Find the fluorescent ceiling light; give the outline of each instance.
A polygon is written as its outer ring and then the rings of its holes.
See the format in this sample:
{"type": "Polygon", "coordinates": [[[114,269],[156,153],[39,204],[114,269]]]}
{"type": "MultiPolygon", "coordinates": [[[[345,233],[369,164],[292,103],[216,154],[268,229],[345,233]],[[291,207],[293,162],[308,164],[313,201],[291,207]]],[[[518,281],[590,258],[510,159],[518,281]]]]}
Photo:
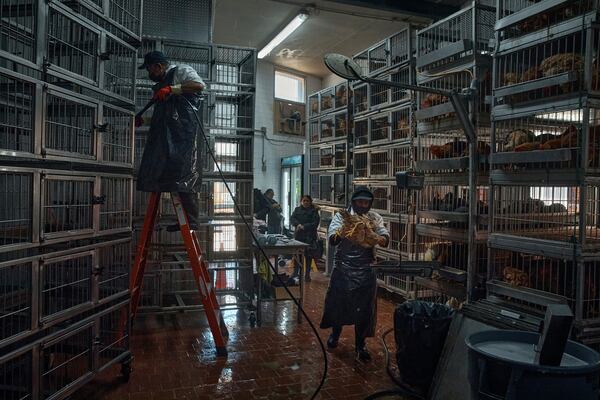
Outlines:
{"type": "Polygon", "coordinates": [[[301,25],[306,21],[308,17],[308,13],[302,11],[291,21],[287,25],[284,29],[280,32],[264,47],[259,51],[258,55],[258,59],[261,59],[268,55],[272,50],[280,44],[290,35],[301,25]]]}

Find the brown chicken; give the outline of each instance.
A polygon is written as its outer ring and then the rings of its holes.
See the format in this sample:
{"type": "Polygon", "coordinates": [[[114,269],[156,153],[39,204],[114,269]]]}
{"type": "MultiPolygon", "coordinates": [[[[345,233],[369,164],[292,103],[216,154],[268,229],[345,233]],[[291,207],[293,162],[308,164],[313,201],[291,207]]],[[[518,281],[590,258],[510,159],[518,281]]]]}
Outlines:
{"type": "Polygon", "coordinates": [[[431,107],[444,103],[448,101],[448,98],[439,94],[429,94],[421,101],[420,106],[421,104],[421,109],[425,109],[431,107]]]}
{"type": "Polygon", "coordinates": [[[346,93],[347,95],[347,90],[345,85],[341,85],[337,88],[336,93],[336,100],[337,106],[343,106],[347,104],[347,98],[346,93]]]}
{"type": "Polygon", "coordinates": [[[441,159],[455,157],[463,157],[468,150],[468,146],[466,142],[457,139],[442,145],[430,145],[429,149],[431,153],[434,158],[441,159]]]}
{"type": "Polygon", "coordinates": [[[515,147],[514,150],[516,152],[523,152],[537,150],[541,149],[539,143],[533,142],[527,142],[515,147]]]}
{"type": "Polygon", "coordinates": [[[511,267],[505,267],[503,270],[503,277],[504,281],[512,285],[517,286],[529,287],[529,275],[525,272],[515,268],[511,267]]]}
{"type": "Polygon", "coordinates": [[[515,151],[515,148],[525,143],[532,142],[535,140],[535,136],[533,132],[529,130],[523,129],[517,129],[512,131],[505,137],[504,144],[504,151],[515,151]]]}
{"type": "Polygon", "coordinates": [[[574,125],[570,125],[560,136],[554,139],[547,141],[541,145],[540,144],[540,149],[545,150],[564,148],[568,148],[577,147],[577,136],[578,130],[574,125]]]}

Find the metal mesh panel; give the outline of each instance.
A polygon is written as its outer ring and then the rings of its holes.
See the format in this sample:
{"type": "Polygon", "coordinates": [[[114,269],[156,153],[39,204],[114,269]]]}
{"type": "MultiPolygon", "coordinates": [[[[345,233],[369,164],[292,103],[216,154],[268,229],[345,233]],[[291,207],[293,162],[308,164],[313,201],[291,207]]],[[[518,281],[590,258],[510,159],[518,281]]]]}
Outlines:
{"type": "Polygon", "coordinates": [[[332,190],[333,186],[332,177],[331,175],[322,175],[319,177],[320,183],[320,199],[324,201],[331,202],[332,200],[332,190]]]}
{"type": "Polygon", "coordinates": [[[391,112],[391,134],[392,140],[399,140],[406,139],[410,138],[412,134],[411,129],[410,107],[397,110],[391,112]]]}
{"type": "Polygon", "coordinates": [[[118,110],[105,106],[103,110],[103,116],[106,127],[102,134],[102,143],[103,147],[102,158],[104,161],[132,165],[132,159],[133,131],[132,132],[133,115],[129,112],[118,110]]]}
{"type": "Polygon", "coordinates": [[[409,210],[410,199],[408,190],[400,189],[395,186],[391,187],[391,199],[390,212],[393,214],[407,214],[409,210]]]}
{"type": "Polygon", "coordinates": [[[391,150],[392,154],[392,175],[399,171],[405,171],[411,169],[412,165],[411,160],[411,146],[403,146],[401,147],[396,147],[391,150]]]}
{"type": "Polygon", "coordinates": [[[370,119],[370,139],[371,143],[382,140],[383,141],[388,141],[390,136],[390,124],[388,115],[378,117],[370,119]]]}
{"type": "Polygon", "coordinates": [[[346,174],[342,173],[338,173],[333,175],[333,189],[334,193],[333,202],[339,205],[346,205],[346,174]]]}
{"type": "MultiPolygon", "coordinates": [[[[252,160],[252,137],[234,137],[228,138],[222,137],[214,138],[213,147],[213,151],[219,167],[220,167],[223,172],[252,172],[253,167],[252,160]]],[[[212,171],[214,172],[218,169],[213,165],[212,171]]]]}
{"type": "Polygon", "coordinates": [[[370,157],[370,175],[375,176],[388,177],[390,174],[390,166],[389,153],[386,149],[386,151],[375,151],[371,152],[370,157]]]}
{"type": "Polygon", "coordinates": [[[368,110],[368,99],[369,101],[368,92],[368,85],[364,85],[359,87],[354,88],[353,92],[354,98],[354,112],[357,113],[363,112],[368,110]]]}
{"type": "Polygon", "coordinates": [[[392,250],[402,252],[400,253],[410,254],[414,253],[414,249],[412,247],[414,244],[411,234],[410,224],[404,221],[393,220],[389,222],[390,241],[389,248],[392,250]]]}
{"type": "Polygon", "coordinates": [[[338,108],[347,106],[348,102],[348,84],[345,82],[335,86],[335,107],[338,108]]]}
{"type": "Polygon", "coordinates": [[[310,174],[309,177],[309,188],[311,197],[315,199],[319,199],[320,198],[319,191],[319,175],[317,174],[310,174]]]}
{"type": "Polygon", "coordinates": [[[162,37],[177,40],[184,40],[205,43],[212,41],[211,32],[211,26],[212,2],[208,0],[191,1],[189,0],[175,0],[170,2],[169,7],[165,7],[164,0],[144,0],[143,5],[143,15],[142,34],[146,36],[162,37]],[[164,22],[169,20],[169,24],[164,22]]]}
{"type": "MultiPolygon", "coordinates": [[[[541,13],[534,14],[528,18],[522,20],[516,24],[507,27],[501,30],[501,39],[513,39],[523,35],[549,28],[567,20],[574,18],[590,11],[598,9],[598,0],[573,0],[541,13]]],[[[527,0],[500,0],[498,3],[498,10],[499,18],[503,18],[525,9],[537,3],[537,1],[527,0]]]]}
{"type": "Polygon", "coordinates": [[[34,84],[11,77],[7,75],[0,74],[0,110],[0,150],[7,150],[33,153],[34,134],[33,130],[34,118],[35,86],[34,84]]]}
{"type": "Polygon", "coordinates": [[[104,89],[129,100],[133,101],[134,97],[135,68],[136,64],[136,50],[107,35],[106,44],[106,58],[104,61],[104,89]]]}
{"type": "Polygon", "coordinates": [[[109,18],[116,22],[118,24],[124,27],[135,34],[139,34],[141,26],[141,13],[142,9],[141,4],[141,0],[109,0],[109,18]]]}
{"type": "Polygon", "coordinates": [[[340,113],[335,115],[335,136],[336,138],[340,137],[344,137],[347,136],[348,130],[347,113],[343,112],[345,113],[340,113]]]}
{"type": "Polygon", "coordinates": [[[354,152],[354,178],[366,178],[368,175],[368,152],[354,152]]]}
{"type": "MultiPolygon", "coordinates": [[[[445,214],[433,214],[434,219],[426,221],[437,226],[458,229],[468,229],[468,214],[469,210],[468,206],[469,186],[463,185],[427,184],[421,191],[419,198],[419,210],[432,213],[441,212],[445,214]],[[456,214],[453,218],[449,218],[447,213],[452,213],[456,214]]],[[[484,218],[488,213],[488,195],[489,191],[487,187],[479,187],[476,189],[477,207],[477,215],[484,218]]],[[[483,219],[479,217],[478,222],[477,229],[483,231],[487,230],[487,224],[484,224],[483,219]]]]}
{"type": "Polygon", "coordinates": [[[318,93],[310,96],[309,97],[309,117],[313,117],[319,114],[319,97],[318,93]]]}
{"type": "MultiPolygon", "coordinates": [[[[232,79],[222,79],[218,77],[214,79],[216,82],[237,83],[247,85],[253,85],[255,82],[255,75],[256,71],[255,66],[255,49],[246,48],[232,47],[220,45],[215,45],[213,48],[213,58],[216,65],[235,66],[237,71],[236,77],[232,79]]],[[[232,68],[225,68],[224,71],[232,71],[232,68]]]]}
{"type": "Polygon", "coordinates": [[[91,302],[92,290],[92,277],[93,259],[91,254],[84,254],[57,261],[48,261],[42,265],[41,280],[41,313],[42,317],[46,318],[84,304],[91,302]]]}
{"type": "Polygon", "coordinates": [[[320,166],[320,149],[318,148],[310,148],[310,168],[313,169],[318,169],[320,166]]]}
{"type": "Polygon", "coordinates": [[[428,69],[438,68],[473,54],[473,51],[482,52],[489,52],[493,50],[488,42],[494,37],[495,10],[484,6],[474,5],[449,17],[435,23],[417,33],[417,56],[420,57],[446,49],[466,39],[467,44],[464,48],[444,56],[440,55],[425,68],[428,69]],[[478,16],[473,22],[474,15],[478,16]],[[475,24],[475,31],[472,30],[475,24]]]}
{"type": "Polygon", "coordinates": [[[387,213],[389,209],[389,186],[385,186],[381,187],[377,186],[370,187],[374,197],[372,204],[372,208],[377,211],[387,213]]]}
{"type": "Polygon", "coordinates": [[[337,168],[342,168],[346,166],[347,151],[346,150],[346,143],[339,143],[334,145],[334,166],[337,168]]]}
{"type": "Polygon", "coordinates": [[[210,134],[231,134],[232,130],[239,129],[245,130],[254,129],[254,96],[250,93],[239,93],[233,92],[220,91],[213,92],[214,98],[214,104],[210,108],[209,126],[211,127],[210,134]]]}
{"type": "Polygon", "coordinates": [[[0,50],[35,63],[36,52],[37,16],[37,2],[30,0],[2,0],[0,3],[0,50]]]}
{"type": "MultiPolygon", "coordinates": [[[[463,171],[468,168],[467,159],[469,152],[468,143],[464,140],[464,135],[462,131],[452,130],[448,130],[443,133],[437,134],[431,133],[419,137],[419,143],[417,159],[417,165],[421,170],[425,171],[444,172],[463,171]],[[430,162],[436,160],[453,160],[451,164],[446,161],[440,161],[440,164],[430,162]],[[423,161],[430,161],[424,165],[423,161]]],[[[480,156],[484,156],[490,154],[489,135],[489,130],[480,128],[478,130],[478,139],[477,152],[480,156]]],[[[479,170],[483,171],[488,168],[488,164],[483,162],[484,158],[480,157],[479,170]]]]}
{"type": "Polygon", "coordinates": [[[365,120],[354,121],[354,145],[361,145],[368,144],[369,138],[369,130],[368,128],[369,122],[366,118],[365,120]]]}
{"type": "MultiPolygon", "coordinates": [[[[390,81],[396,83],[411,84],[411,67],[406,67],[399,70],[390,74],[390,81]]],[[[407,100],[411,97],[410,91],[404,89],[392,87],[390,88],[391,94],[391,102],[399,102],[407,100]]]]}
{"type": "MultiPolygon", "coordinates": [[[[193,68],[202,78],[206,80],[210,78],[210,47],[206,46],[169,42],[163,43],[163,51],[169,60],[176,64],[186,64],[193,68]]],[[[233,66],[227,68],[222,64],[217,67],[217,74],[216,81],[220,82],[235,83],[239,83],[238,70],[233,66]]]]}
{"type": "Polygon", "coordinates": [[[370,84],[369,87],[370,94],[369,99],[369,106],[373,107],[386,105],[389,101],[389,97],[390,91],[389,87],[385,84],[370,84]]]}
{"type": "Polygon", "coordinates": [[[33,400],[32,395],[32,374],[33,370],[32,361],[32,353],[29,351],[21,355],[9,359],[0,364],[0,392],[3,400],[33,400]]]}
{"type": "Polygon", "coordinates": [[[310,141],[311,143],[315,143],[319,141],[319,121],[317,120],[313,120],[309,122],[309,131],[310,141]]]}
{"type": "Polygon", "coordinates": [[[494,231],[520,236],[568,242],[572,242],[575,237],[576,241],[580,233],[584,234],[588,246],[596,246],[600,237],[598,225],[598,203],[600,199],[600,189],[595,186],[588,186],[586,192],[585,211],[580,209],[580,198],[582,194],[580,187],[570,186],[494,186],[494,231]],[[579,232],[579,225],[582,219],[584,220],[585,232],[579,232]]]}
{"type": "Polygon", "coordinates": [[[72,153],[73,155],[92,157],[95,155],[95,130],[94,126],[96,118],[96,110],[94,107],[52,94],[48,93],[46,97],[46,110],[45,139],[44,144],[46,148],[62,152],[72,153]]]}
{"type": "Polygon", "coordinates": [[[92,361],[93,357],[92,346],[93,333],[91,326],[64,339],[59,342],[48,346],[42,349],[41,376],[41,386],[40,391],[44,394],[44,398],[48,398],[79,379],[92,370],[92,361]]]}
{"type": "Polygon", "coordinates": [[[68,180],[69,178],[63,179],[46,179],[43,183],[44,193],[42,207],[42,213],[44,226],[43,230],[44,234],[62,233],[79,230],[92,229],[93,201],[93,182],[82,180],[68,180]]]}
{"type": "Polygon", "coordinates": [[[334,108],[335,95],[333,87],[320,93],[320,110],[322,113],[330,110],[334,108]]]}
{"type": "MultiPolygon", "coordinates": [[[[418,235],[417,242],[418,256],[420,260],[429,261],[438,261],[444,267],[449,267],[464,271],[468,270],[468,259],[469,247],[467,243],[461,242],[453,238],[440,238],[418,235]]],[[[483,278],[485,277],[487,266],[487,243],[476,243],[476,256],[474,261],[476,274],[483,278]]]]}
{"type": "Polygon", "coordinates": [[[27,243],[32,241],[32,228],[33,190],[33,176],[29,173],[10,172],[0,172],[0,247],[22,243],[27,243]]]}
{"type": "Polygon", "coordinates": [[[388,52],[385,40],[384,42],[373,48],[368,51],[368,58],[369,64],[368,73],[372,74],[378,70],[384,68],[388,65],[388,52]]]}
{"type": "Polygon", "coordinates": [[[411,45],[411,41],[414,41],[414,38],[410,35],[412,31],[410,29],[406,29],[401,31],[390,37],[390,57],[391,65],[397,65],[407,61],[410,57],[411,45]]]}
{"type": "Polygon", "coordinates": [[[85,78],[95,82],[97,79],[98,58],[99,50],[99,34],[89,29],[50,6],[48,13],[47,24],[47,47],[46,56],[49,63],[61,68],[71,73],[85,78]]]}
{"type": "Polygon", "coordinates": [[[98,283],[99,289],[99,299],[103,299],[117,294],[126,292],[129,288],[129,273],[132,259],[130,242],[126,242],[100,247],[98,251],[99,263],[101,270],[98,283]]]}
{"type": "Polygon", "coordinates": [[[369,57],[367,49],[359,54],[353,57],[353,60],[360,66],[363,71],[368,71],[369,69],[369,57]]]}
{"type": "Polygon", "coordinates": [[[124,333],[120,323],[123,319],[128,320],[128,306],[112,311],[100,317],[99,326],[100,331],[99,340],[100,346],[98,350],[98,354],[100,365],[105,365],[127,352],[129,347],[129,328],[124,333]]]}
{"type": "Polygon", "coordinates": [[[110,177],[101,177],[101,195],[105,201],[100,208],[100,230],[126,229],[131,226],[131,208],[132,210],[131,198],[132,182],[130,178],[110,177]]]}
{"type": "Polygon", "coordinates": [[[321,129],[320,134],[321,141],[322,140],[328,139],[332,137],[333,137],[334,120],[332,116],[328,118],[322,118],[320,122],[321,129]]]}
{"type": "MultiPolygon", "coordinates": [[[[208,189],[210,192],[206,194],[209,199],[209,208],[211,215],[237,215],[238,211],[236,209],[232,199],[223,182],[218,181],[216,182],[208,182],[208,189]]],[[[250,181],[229,181],[227,183],[244,215],[252,215],[252,185],[250,181]]]]}
{"type": "Polygon", "coordinates": [[[23,263],[0,267],[0,298],[3,300],[0,303],[0,343],[6,339],[31,329],[32,323],[32,286],[32,271],[33,267],[31,262],[23,263]]]}
{"type": "Polygon", "coordinates": [[[333,165],[333,160],[334,156],[333,152],[332,147],[328,146],[320,149],[320,166],[321,168],[325,168],[332,167],[333,165]]]}
{"type": "MultiPolygon", "coordinates": [[[[577,268],[572,260],[566,260],[501,250],[492,249],[492,256],[491,265],[493,277],[512,285],[516,288],[520,287],[534,289],[566,297],[572,310],[577,310],[577,268]]],[[[598,288],[600,284],[599,277],[596,271],[598,267],[597,262],[585,263],[584,272],[585,277],[583,291],[585,297],[584,318],[598,318],[600,315],[598,307],[598,288]]],[[[508,301],[520,303],[532,307],[537,307],[533,304],[521,302],[515,299],[505,299],[508,301]]],[[[541,308],[538,304],[537,308],[541,308]]]]}

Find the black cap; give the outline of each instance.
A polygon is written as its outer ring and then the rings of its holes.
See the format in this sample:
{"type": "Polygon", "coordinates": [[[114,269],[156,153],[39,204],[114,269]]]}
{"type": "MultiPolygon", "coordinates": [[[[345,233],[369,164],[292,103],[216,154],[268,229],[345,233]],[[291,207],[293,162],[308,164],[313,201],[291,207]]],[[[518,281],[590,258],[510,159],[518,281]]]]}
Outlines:
{"type": "Polygon", "coordinates": [[[372,193],[367,186],[357,186],[355,189],[354,193],[352,194],[351,201],[360,200],[367,200],[371,201],[375,198],[374,197],[372,193]]]}
{"type": "Polygon", "coordinates": [[[137,68],[140,69],[145,69],[150,66],[155,64],[168,62],[168,61],[164,53],[160,51],[152,51],[147,53],[144,57],[144,63],[137,68]]]}

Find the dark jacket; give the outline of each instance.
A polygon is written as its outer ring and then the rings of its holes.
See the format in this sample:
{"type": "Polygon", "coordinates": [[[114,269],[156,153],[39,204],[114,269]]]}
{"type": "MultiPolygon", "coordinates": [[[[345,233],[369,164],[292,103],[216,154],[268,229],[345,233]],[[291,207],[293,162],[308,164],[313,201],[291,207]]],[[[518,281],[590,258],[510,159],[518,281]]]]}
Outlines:
{"type": "Polygon", "coordinates": [[[279,203],[273,199],[266,198],[268,205],[267,221],[268,229],[268,233],[280,234],[281,232],[282,215],[282,211],[280,207],[276,207],[279,203]]]}
{"type": "MultiPolygon", "coordinates": [[[[200,105],[200,94],[190,95],[172,95],[166,101],[155,103],[148,138],[137,175],[137,190],[149,192],[195,192],[197,185],[201,179],[198,149],[198,133],[199,125],[192,109],[186,100],[196,107],[200,105]]],[[[164,80],[153,87],[155,92],[161,88],[172,84],[174,74],[177,67],[170,69],[164,80]]]]}
{"type": "Polygon", "coordinates": [[[296,227],[294,235],[295,239],[305,243],[310,244],[317,240],[317,230],[319,225],[320,219],[318,208],[314,206],[305,209],[303,206],[296,207],[291,216],[290,221],[291,225],[296,227]],[[298,225],[303,225],[304,229],[300,230],[296,228],[298,225]]]}

